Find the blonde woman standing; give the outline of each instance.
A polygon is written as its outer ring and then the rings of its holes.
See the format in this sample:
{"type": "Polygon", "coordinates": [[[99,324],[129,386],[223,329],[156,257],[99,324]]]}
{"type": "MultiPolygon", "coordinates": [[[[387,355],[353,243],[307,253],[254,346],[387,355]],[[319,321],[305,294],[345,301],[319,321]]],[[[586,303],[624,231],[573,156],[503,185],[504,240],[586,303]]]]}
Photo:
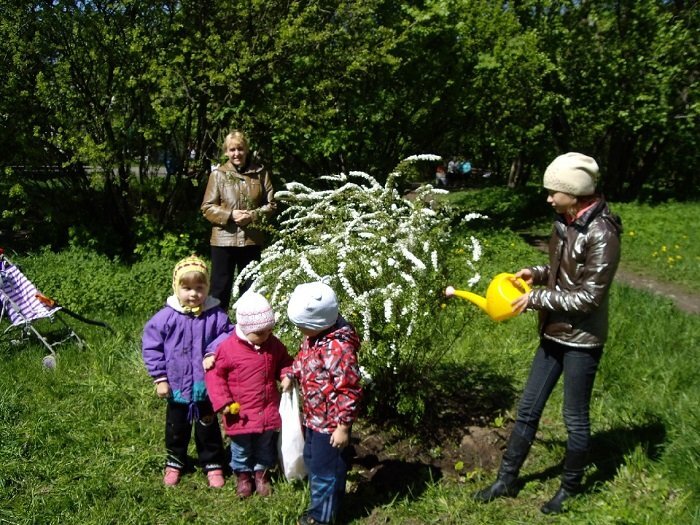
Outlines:
{"type": "MultiPolygon", "coordinates": [[[[213,226],[210,240],[212,269],[210,294],[220,300],[223,308],[228,311],[235,273],[241,271],[251,262],[259,259],[265,240],[265,233],[260,227],[266,219],[274,214],[276,207],[273,197],[274,191],[270,175],[265,167],[254,162],[251,158],[248,140],[243,132],[233,131],[224,138],[223,150],[228,161],[214,170],[210,175],[201,207],[202,214],[213,226]]],[[[249,283],[244,283],[241,287],[241,294],[249,287],[249,283]]]]}

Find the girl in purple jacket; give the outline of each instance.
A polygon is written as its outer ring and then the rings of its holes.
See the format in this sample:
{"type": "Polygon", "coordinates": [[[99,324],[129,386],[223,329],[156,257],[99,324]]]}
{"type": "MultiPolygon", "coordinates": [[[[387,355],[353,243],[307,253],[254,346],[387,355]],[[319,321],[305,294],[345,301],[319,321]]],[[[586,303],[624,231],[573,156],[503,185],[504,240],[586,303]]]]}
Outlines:
{"type": "Polygon", "coordinates": [[[176,264],[173,274],[173,286],[174,294],[167,299],[166,306],[154,315],[145,326],[142,339],[142,352],[146,369],[155,382],[157,397],[167,399],[165,440],[167,455],[164,479],[165,485],[172,486],[177,484],[186,465],[188,447],[193,427],[200,466],[207,475],[209,486],[217,488],[224,486],[223,468],[223,444],[218,420],[207,395],[204,378],[205,370],[213,365],[216,337],[234,330],[226,313],[219,305],[218,299],[208,296],[209,276],[205,262],[196,256],[189,256],[176,264]]]}
{"type": "Polygon", "coordinates": [[[214,410],[221,412],[225,433],[231,437],[231,467],[237,478],[237,494],[241,499],[251,496],[253,491],[262,496],[268,496],[271,492],[269,471],[276,463],[276,448],[275,433],[282,427],[279,412],[280,395],[276,382],[283,379],[291,371],[292,359],[283,343],[272,334],[275,323],[275,316],[267,300],[261,294],[249,291],[244,294],[234,306],[236,310],[236,330],[216,349],[215,366],[206,373],[206,383],[214,410]]]}

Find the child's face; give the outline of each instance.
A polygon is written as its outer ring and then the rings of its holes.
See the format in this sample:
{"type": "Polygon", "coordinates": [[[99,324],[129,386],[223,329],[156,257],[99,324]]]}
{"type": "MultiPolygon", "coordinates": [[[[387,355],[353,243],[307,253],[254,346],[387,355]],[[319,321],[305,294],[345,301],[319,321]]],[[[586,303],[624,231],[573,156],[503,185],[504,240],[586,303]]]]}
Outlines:
{"type": "Polygon", "coordinates": [[[252,332],[246,334],[247,339],[253,344],[258,346],[263,344],[269,338],[272,333],[272,329],[266,329],[268,330],[252,332]]]}
{"type": "Polygon", "coordinates": [[[182,306],[195,307],[202,305],[207,297],[208,291],[208,285],[202,283],[187,284],[183,283],[178,287],[177,296],[179,301],[182,306]]]}
{"type": "Polygon", "coordinates": [[[307,336],[308,337],[312,337],[317,335],[323,331],[324,330],[314,330],[306,328],[299,327],[299,329],[303,335],[307,336]]]}
{"type": "Polygon", "coordinates": [[[229,142],[226,147],[225,156],[231,161],[234,166],[239,167],[244,165],[245,163],[248,151],[244,145],[234,140],[229,142]]]}
{"type": "Polygon", "coordinates": [[[557,214],[565,214],[567,211],[572,209],[577,202],[577,198],[574,196],[567,193],[549,190],[548,193],[547,201],[554,209],[557,214]]]}

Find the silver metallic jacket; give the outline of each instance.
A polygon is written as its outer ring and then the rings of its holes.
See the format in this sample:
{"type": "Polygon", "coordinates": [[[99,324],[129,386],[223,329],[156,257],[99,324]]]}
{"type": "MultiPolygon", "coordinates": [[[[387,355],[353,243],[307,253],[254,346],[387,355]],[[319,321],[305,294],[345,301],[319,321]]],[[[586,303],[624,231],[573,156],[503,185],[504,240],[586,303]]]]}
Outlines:
{"type": "Polygon", "coordinates": [[[607,339],[608,327],[608,302],[609,290],[620,260],[622,223],[619,218],[611,213],[605,201],[601,197],[594,206],[573,222],[567,225],[562,216],[555,221],[549,244],[549,264],[531,267],[534,285],[547,285],[532,291],[529,298],[528,307],[540,311],[540,336],[573,347],[602,347],[607,339]]]}

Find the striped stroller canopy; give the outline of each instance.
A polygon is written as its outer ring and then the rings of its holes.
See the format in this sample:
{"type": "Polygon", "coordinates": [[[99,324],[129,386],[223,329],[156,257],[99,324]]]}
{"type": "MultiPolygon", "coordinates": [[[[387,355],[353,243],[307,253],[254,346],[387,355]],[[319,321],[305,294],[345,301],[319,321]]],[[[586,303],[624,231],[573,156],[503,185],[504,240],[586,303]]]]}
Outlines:
{"type": "Polygon", "coordinates": [[[57,306],[50,307],[45,305],[37,299],[38,289],[22,273],[18,268],[3,257],[0,261],[0,300],[2,309],[14,327],[35,320],[50,317],[61,308],[57,306]]]}

